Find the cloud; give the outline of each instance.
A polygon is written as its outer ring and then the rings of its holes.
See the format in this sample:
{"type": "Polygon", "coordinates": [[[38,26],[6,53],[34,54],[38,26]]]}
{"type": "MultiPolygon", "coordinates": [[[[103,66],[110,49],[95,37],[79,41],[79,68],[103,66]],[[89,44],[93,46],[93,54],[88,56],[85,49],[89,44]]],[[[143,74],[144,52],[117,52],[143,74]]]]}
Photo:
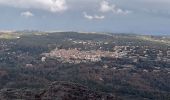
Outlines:
{"type": "Polygon", "coordinates": [[[90,15],[89,16],[86,12],[82,13],[84,14],[84,18],[88,19],[89,20],[101,20],[105,18],[105,16],[101,15],[92,15],[94,16],[90,15]]]}
{"type": "Polygon", "coordinates": [[[61,12],[67,10],[68,7],[66,1],[64,0],[0,0],[0,4],[3,5],[15,7],[20,8],[34,9],[47,10],[45,11],[56,12],[61,12]]]}
{"type": "Polygon", "coordinates": [[[27,17],[25,18],[32,17],[35,15],[29,11],[25,11],[27,12],[23,12],[22,11],[21,16],[27,17]]]}
{"type": "Polygon", "coordinates": [[[109,4],[110,3],[104,0],[100,3],[100,7],[99,11],[104,13],[108,12],[112,12],[116,14],[128,14],[132,12],[128,10],[124,10],[122,9],[117,7],[116,5],[112,4],[113,5],[109,4]]]}

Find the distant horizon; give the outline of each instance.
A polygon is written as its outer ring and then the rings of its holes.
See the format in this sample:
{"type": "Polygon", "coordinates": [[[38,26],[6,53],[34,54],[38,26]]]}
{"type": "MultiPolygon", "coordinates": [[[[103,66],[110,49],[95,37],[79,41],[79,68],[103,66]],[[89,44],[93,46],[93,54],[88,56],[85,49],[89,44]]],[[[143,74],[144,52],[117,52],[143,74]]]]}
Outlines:
{"type": "Polygon", "coordinates": [[[22,30],[26,29],[31,30],[51,31],[56,30],[65,31],[72,31],[95,32],[100,32],[121,33],[127,33],[155,35],[170,35],[170,11],[169,13],[170,5],[170,0],[132,0],[128,1],[122,0],[0,0],[0,30],[22,30]]]}
{"type": "Polygon", "coordinates": [[[137,35],[146,35],[161,36],[170,36],[170,34],[162,33],[141,33],[127,32],[109,32],[105,31],[107,32],[101,31],[81,31],[67,30],[40,30],[28,29],[25,29],[21,30],[0,30],[0,32],[13,32],[22,31],[20,32],[24,31],[28,31],[32,32],[30,31],[37,32],[35,31],[40,32],[71,32],[86,33],[103,33],[118,34],[131,34],[134,35],[132,34],[137,35]]]}

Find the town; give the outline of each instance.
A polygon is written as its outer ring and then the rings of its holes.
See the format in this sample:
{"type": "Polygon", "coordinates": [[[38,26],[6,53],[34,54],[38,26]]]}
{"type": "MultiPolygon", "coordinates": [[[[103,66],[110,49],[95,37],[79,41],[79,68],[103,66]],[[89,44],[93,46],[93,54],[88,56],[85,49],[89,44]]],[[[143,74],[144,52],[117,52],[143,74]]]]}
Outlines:
{"type": "MultiPolygon", "coordinates": [[[[123,100],[136,100],[136,98],[140,98],[142,100],[146,98],[153,98],[150,100],[161,100],[162,97],[167,99],[170,97],[169,93],[170,88],[169,84],[170,72],[170,51],[169,38],[155,36],[124,34],[93,33],[63,32],[52,32],[47,33],[43,32],[16,32],[4,35],[4,33],[0,34],[1,35],[0,42],[0,80],[1,78],[0,87],[0,99],[6,97],[6,95],[11,95],[17,99],[31,97],[25,94],[29,93],[34,94],[34,89],[43,93],[42,89],[46,88],[49,83],[58,82],[54,84],[51,84],[52,88],[59,85],[64,91],[68,88],[72,90],[77,93],[83,90],[79,89],[75,91],[76,86],[80,86],[74,84],[80,84],[84,86],[89,88],[94,91],[98,91],[103,93],[115,95],[123,100]],[[22,94],[22,97],[16,95],[18,94],[22,94]]],[[[49,93],[48,89],[46,93],[49,93]]],[[[84,89],[88,90],[87,88],[84,89]]]]}

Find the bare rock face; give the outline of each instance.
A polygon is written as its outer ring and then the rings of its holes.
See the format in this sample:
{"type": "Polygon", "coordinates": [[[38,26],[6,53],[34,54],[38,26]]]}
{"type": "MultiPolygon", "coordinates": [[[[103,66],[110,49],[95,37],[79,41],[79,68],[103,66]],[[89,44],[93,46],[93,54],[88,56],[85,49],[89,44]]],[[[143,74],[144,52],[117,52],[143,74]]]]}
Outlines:
{"type": "Polygon", "coordinates": [[[0,100],[16,100],[20,99],[25,100],[120,100],[113,95],[93,91],[84,86],[78,84],[65,82],[54,82],[47,88],[42,90],[38,90],[20,89],[2,89],[0,92],[0,100]]]}

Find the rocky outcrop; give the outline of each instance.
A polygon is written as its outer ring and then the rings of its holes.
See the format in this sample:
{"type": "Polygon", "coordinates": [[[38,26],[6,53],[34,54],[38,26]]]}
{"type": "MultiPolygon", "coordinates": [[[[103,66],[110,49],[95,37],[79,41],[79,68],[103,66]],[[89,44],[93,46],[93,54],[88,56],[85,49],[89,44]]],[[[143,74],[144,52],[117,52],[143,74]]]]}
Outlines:
{"type": "Polygon", "coordinates": [[[84,86],[78,84],[65,82],[54,82],[45,89],[39,90],[21,89],[2,89],[0,92],[0,100],[14,100],[18,99],[27,100],[120,100],[114,95],[98,92],[93,91],[84,86]]]}

